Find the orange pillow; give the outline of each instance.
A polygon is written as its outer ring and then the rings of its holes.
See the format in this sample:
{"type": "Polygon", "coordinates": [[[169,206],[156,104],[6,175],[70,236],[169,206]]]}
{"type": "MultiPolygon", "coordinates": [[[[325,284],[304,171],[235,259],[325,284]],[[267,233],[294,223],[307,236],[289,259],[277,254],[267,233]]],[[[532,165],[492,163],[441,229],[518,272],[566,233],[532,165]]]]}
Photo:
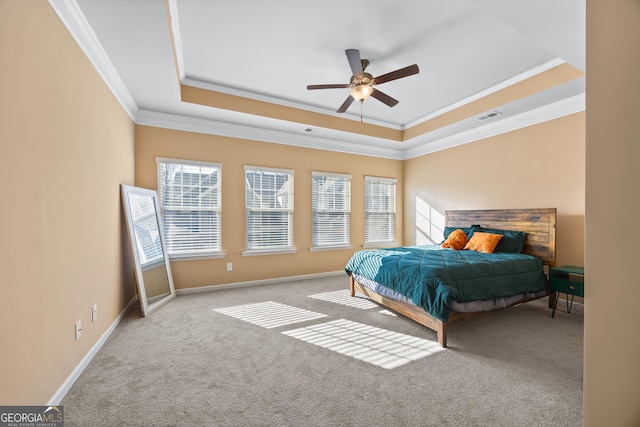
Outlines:
{"type": "Polygon", "coordinates": [[[457,229],[450,233],[446,240],[442,244],[442,248],[450,248],[456,250],[460,250],[464,248],[467,242],[467,237],[463,230],[457,229]]]}
{"type": "Polygon", "coordinates": [[[493,253],[498,243],[503,236],[504,235],[498,234],[487,233],[481,232],[474,232],[471,238],[466,244],[464,248],[466,250],[473,250],[478,252],[489,253],[493,253]]]}

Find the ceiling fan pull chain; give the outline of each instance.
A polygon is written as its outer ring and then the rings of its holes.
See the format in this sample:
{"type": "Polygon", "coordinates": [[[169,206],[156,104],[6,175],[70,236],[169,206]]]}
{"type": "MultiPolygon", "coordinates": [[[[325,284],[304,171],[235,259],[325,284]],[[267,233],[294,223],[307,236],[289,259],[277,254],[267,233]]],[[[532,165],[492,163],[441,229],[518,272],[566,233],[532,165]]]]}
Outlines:
{"type": "Polygon", "coordinates": [[[361,115],[360,113],[361,119],[361,123],[363,123],[363,100],[360,100],[361,108],[361,115]]]}

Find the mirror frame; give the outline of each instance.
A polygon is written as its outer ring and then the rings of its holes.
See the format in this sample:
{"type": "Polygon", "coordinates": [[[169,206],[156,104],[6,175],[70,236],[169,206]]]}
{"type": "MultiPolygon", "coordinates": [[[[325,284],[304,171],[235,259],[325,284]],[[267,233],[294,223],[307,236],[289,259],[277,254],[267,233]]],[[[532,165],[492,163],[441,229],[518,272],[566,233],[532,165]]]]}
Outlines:
{"type": "Polygon", "coordinates": [[[168,254],[167,253],[157,192],[153,190],[122,184],[121,187],[121,196],[128,230],[130,246],[134,259],[136,280],[142,315],[145,317],[170,301],[176,297],[176,293],[173,282],[168,254]],[[169,295],[150,304],[148,302],[140,259],[137,248],[135,231],[134,227],[132,214],[129,202],[129,194],[152,198],[163,256],[166,274],[169,286],[169,295]]]}

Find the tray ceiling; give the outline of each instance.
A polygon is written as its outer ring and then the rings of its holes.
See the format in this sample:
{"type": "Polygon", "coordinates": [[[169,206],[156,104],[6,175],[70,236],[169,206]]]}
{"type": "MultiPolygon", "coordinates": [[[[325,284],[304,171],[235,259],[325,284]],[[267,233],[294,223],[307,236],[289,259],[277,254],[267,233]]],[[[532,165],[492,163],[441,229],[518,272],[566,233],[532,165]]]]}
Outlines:
{"type": "Polygon", "coordinates": [[[584,109],[585,31],[585,0],[544,0],[533,2],[522,0],[451,0],[446,2],[427,0],[388,0],[308,2],[297,0],[219,2],[199,0],[49,0],[62,19],[137,123],[179,128],[291,144],[399,158],[406,158],[584,109]],[[360,49],[361,56],[371,62],[366,70],[375,76],[413,64],[420,66],[419,74],[378,85],[378,89],[400,101],[393,109],[371,97],[362,103],[354,102],[344,115],[335,112],[349,94],[348,89],[306,90],[307,84],[348,83],[351,73],[344,51],[350,48],[360,49]]]}

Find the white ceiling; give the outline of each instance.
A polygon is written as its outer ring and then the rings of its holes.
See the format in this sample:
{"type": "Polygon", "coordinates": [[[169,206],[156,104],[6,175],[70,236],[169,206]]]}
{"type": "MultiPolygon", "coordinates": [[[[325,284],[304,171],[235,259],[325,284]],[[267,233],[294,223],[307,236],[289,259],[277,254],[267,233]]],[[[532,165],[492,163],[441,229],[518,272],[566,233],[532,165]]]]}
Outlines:
{"type": "Polygon", "coordinates": [[[314,126],[299,123],[181,102],[179,82],[193,86],[359,121],[362,112],[364,122],[403,130],[565,62],[585,71],[585,0],[347,0],[306,1],[302,0],[167,0],[49,0],[53,7],[136,122],[283,143],[400,158],[405,158],[584,109],[584,77],[497,108],[503,114],[490,121],[477,121],[477,115],[402,143],[314,126]],[[306,90],[307,84],[348,83],[351,72],[344,52],[348,48],[359,49],[362,57],[371,61],[367,71],[376,76],[416,63],[421,73],[380,85],[376,88],[401,101],[393,109],[370,97],[361,106],[355,101],[344,115],[335,112],[348,95],[348,89],[306,90]],[[172,45],[176,49],[177,67],[172,45]]]}

